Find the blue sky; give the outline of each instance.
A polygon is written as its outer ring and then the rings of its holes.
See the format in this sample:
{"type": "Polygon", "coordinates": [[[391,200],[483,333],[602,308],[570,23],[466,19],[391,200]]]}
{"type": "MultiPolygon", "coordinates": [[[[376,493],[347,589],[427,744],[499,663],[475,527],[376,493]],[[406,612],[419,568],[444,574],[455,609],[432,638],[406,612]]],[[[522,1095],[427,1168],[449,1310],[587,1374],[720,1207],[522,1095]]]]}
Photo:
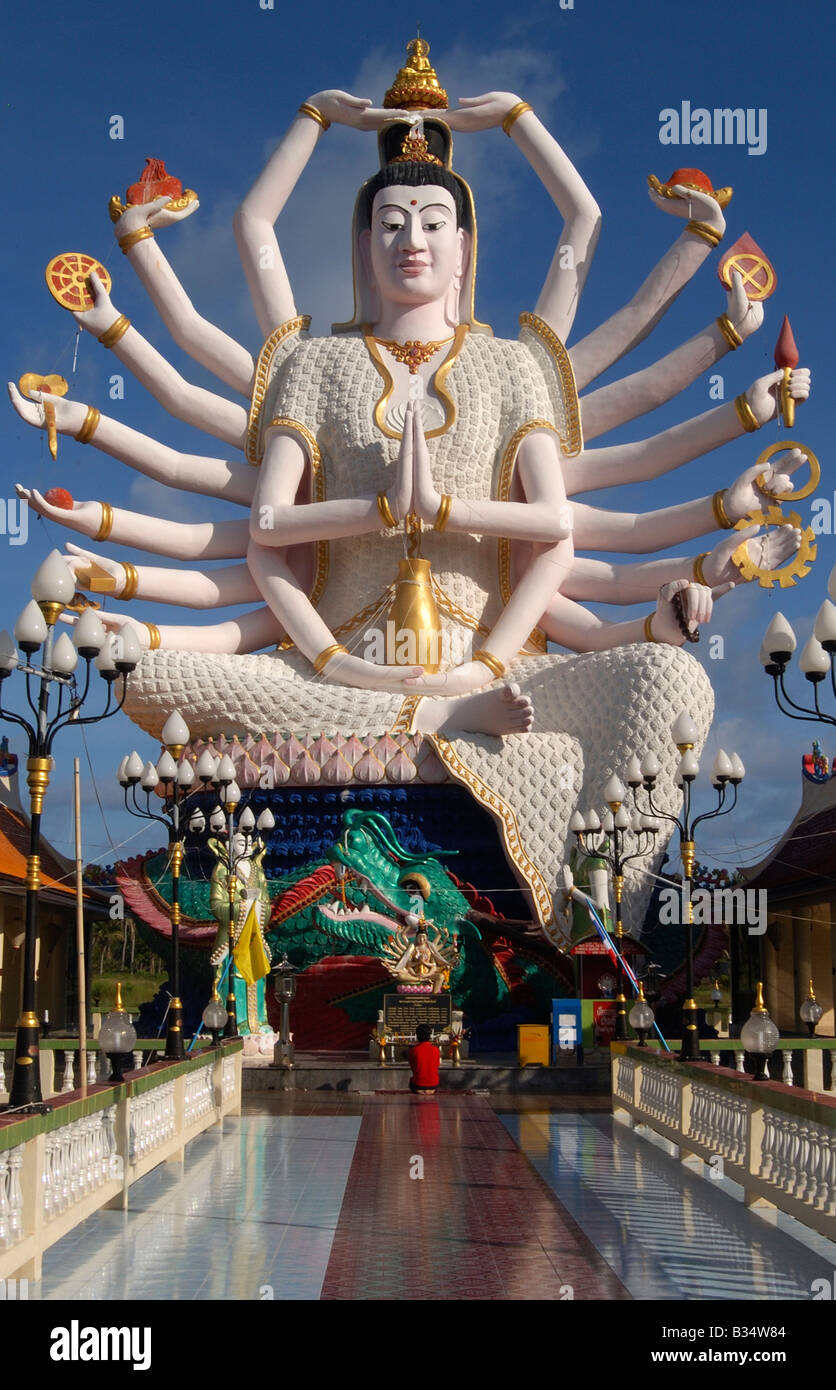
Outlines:
{"type": "MultiPolygon", "coordinates": [[[[60,250],[82,250],[104,259],[114,276],[113,301],[192,381],[217,386],[176,350],[113,240],[106,202],[137,179],[147,155],[157,156],[202,199],[197,216],[160,234],[167,254],[200,311],[256,350],[260,342],[230,230],[231,214],[304,98],[326,86],[381,100],[413,32],[402,18],[370,4],[260,7],[258,0],[147,2],[131,8],[80,0],[70,8],[22,3],[3,18],[2,137],[7,209],[1,226],[4,309],[0,343],[5,380],[32,369],[65,374],[72,394],[179,448],[220,452],[170,417],[129,377],[124,402],[108,402],[107,381],[115,360],[84,334],[72,376],[74,324],[45,291],[43,267],[60,250]],[[109,138],[111,116],[124,117],[124,140],[109,138]]],[[[696,164],[718,185],[733,184],[726,245],[748,230],[772,257],[780,280],[761,331],[723,364],[729,400],[770,367],[783,313],[790,315],[803,362],[814,370],[814,398],[799,415],[795,436],[809,443],[824,463],[819,495],[833,499],[828,402],[833,372],[832,43],[824,42],[825,4],[788,7],[773,0],[704,0],[699,6],[579,0],[567,11],[555,0],[524,0],[519,6],[427,0],[416,14],[451,98],[501,88],[529,100],[573,158],[603,210],[603,232],[573,336],[580,337],[625,303],[680,228],[650,204],[645,177],[696,164]],[[688,100],[692,106],[766,109],[768,147],[759,157],[741,146],[662,146],[659,113],[688,100]]],[[[832,536],[824,535],[812,574],[795,589],[780,594],[749,586],[722,602],[698,650],[716,688],[717,712],[709,750],[736,747],[750,770],[740,809],[700,846],[703,858],[729,864],[757,861],[793,815],[800,796],[799,759],[815,729],[779,717],[756,657],[764,628],[780,606],[806,640],[836,556],[832,536]],[[708,659],[708,633],[725,637],[724,660],[708,659]]],[[[474,185],[480,232],[479,312],[500,334],[513,335],[519,311],[533,307],[560,229],[549,199],[512,143],[495,131],[456,139],[455,165],[474,185]]],[[[332,127],[301,180],[278,228],[300,310],[312,313],[316,331],[348,315],[350,303],[349,221],[355,188],[375,167],[375,139],[332,127]]],[[[6,407],[0,413],[4,498],[17,480],[166,515],[183,516],[183,499],[65,437],[53,464],[43,439],[6,407]]],[[[151,847],[155,838],[120,811],[113,771],[130,746],[156,757],[151,741],[120,716],[87,736],[101,813],[88,775],[84,798],[85,857],[106,860],[131,835],[131,852],[151,847]]],[[[597,496],[605,505],[649,509],[705,494],[732,481],[779,433],[770,426],[656,483],[597,496]]],[[[654,361],[724,311],[714,255],[653,334],[610,378],[654,361]]],[[[73,536],[32,516],[27,545],[14,546],[0,533],[1,626],[11,627],[28,597],[29,578],[48,551],[73,536]]],[[[57,748],[60,763],[46,806],[45,831],[66,852],[72,838],[69,769],[82,744],[66,733],[57,748]]],[[[711,407],[705,378],[670,405],[623,430],[623,439],[638,438],[711,407]]],[[[175,609],[143,606],[143,615],[160,622],[189,620],[175,609]]],[[[189,496],[187,513],[197,519],[220,514],[218,507],[189,496]]],[[[10,703],[20,699],[20,681],[14,676],[3,690],[10,703]]]]}

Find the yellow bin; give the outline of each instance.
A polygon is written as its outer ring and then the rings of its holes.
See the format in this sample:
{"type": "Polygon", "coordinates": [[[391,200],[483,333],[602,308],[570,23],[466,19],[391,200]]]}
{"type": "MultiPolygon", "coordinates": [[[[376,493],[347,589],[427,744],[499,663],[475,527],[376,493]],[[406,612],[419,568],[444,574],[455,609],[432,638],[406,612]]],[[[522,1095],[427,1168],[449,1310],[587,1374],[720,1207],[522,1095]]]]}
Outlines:
{"type": "Polygon", "coordinates": [[[548,1024],[540,1025],[518,1025],[518,1060],[520,1066],[533,1065],[548,1065],[550,1057],[550,1029],[548,1024]]]}

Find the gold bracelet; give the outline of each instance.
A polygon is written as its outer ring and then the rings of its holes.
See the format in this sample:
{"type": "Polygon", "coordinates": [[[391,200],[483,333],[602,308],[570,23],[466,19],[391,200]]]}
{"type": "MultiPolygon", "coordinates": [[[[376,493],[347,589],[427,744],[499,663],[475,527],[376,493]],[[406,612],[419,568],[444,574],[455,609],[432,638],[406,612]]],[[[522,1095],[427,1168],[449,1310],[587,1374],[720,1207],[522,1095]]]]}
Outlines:
{"type": "Polygon", "coordinates": [[[376,502],[378,510],[385,527],[389,529],[396,527],[398,524],[392,512],[387,496],[385,492],[381,492],[377,494],[376,502]]]}
{"type": "Polygon", "coordinates": [[[726,313],[717,318],[716,323],[731,350],[739,348],[744,340],[726,313]]]}
{"type": "Polygon", "coordinates": [[[487,650],[481,649],[472,653],[472,659],[486,665],[496,679],[504,676],[507,672],[507,666],[502,661],[487,650]]]}
{"type": "Polygon", "coordinates": [[[85,444],[90,443],[95,433],[100,421],[100,412],[96,407],[90,406],[87,410],[85,418],[79,431],[75,437],[78,442],[85,444]]]}
{"type": "Polygon", "coordinates": [[[138,588],[139,579],[138,572],[135,566],[128,562],[120,562],[125,573],[125,582],[123,590],[119,597],[121,601],[128,601],[134,597],[138,588]]]}
{"type": "Polygon", "coordinates": [[[722,239],[723,233],[718,230],[710,224],[693,219],[686,224],[686,231],[690,232],[704,241],[713,248],[717,246],[722,239]]]}
{"type": "Polygon", "coordinates": [[[298,109],[299,113],[312,119],[326,132],[329,128],[331,123],[318,109],[308,102],[303,102],[298,109]]]}
{"type": "Polygon", "coordinates": [[[144,625],[148,628],[150,640],[149,650],[153,651],[160,649],[161,639],[160,629],[155,624],[146,621],[144,625]]]}
{"type": "Polygon", "coordinates": [[[101,542],[109,538],[113,525],[114,516],[112,506],[106,502],[102,501],[98,504],[102,507],[102,516],[100,526],[97,533],[93,538],[96,542],[101,542]]]}
{"type": "Polygon", "coordinates": [[[746,397],[744,393],[734,399],[734,407],[741,425],[745,432],[756,432],[761,426],[746,397]]]}
{"type": "Polygon", "coordinates": [[[693,564],[693,577],[695,582],[710,588],[711,586],[704,572],[703,563],[707,557],[708,551],[695,557],[693,564]]]}
{"type": "Polygon", "coordinates": [[[506,134],[510,137],[511,128],[518,118],[527,112],[532,110],[531,105],[524,101],[520,101],[511,108],[502,121],[502,128],[506,134]]]}
{"type": "Polygon", "coordinates": [[[735,523],[729,519],[724,503],[725,489],[720,489],[712,496],[712,510],[719,529],[734,529],[735,523]]]}
{"type": "Polygon", "coordinates": [[[659,639],[655,637],[652,631],[652,619],[655,613],[651,613],[646,616],[643,629],[645,641],[652,643],[656,643],[659,639]]]}
{"type": "Polygon", "coordinates": [[[339,653],[348,654],[348,649],[343,645],[339,643],[333,643],[322,650],[314,659],[312,664],[316,673],[320,674],[335,655],[339,653]]]}
{"type": "Polygon", "coordinates": [[[118,238],[118,244],[124,255],[127,254],[132,247],[143,240],[150,238],[154,239],[154,233],[150,226],[144,225],[118,238]]]}
{"type": "Polygon", "coordinates": [[[112,349],[120,340],[131,325],[130,320],[124,315],[120,314],[114,322],[103,334],[99,336],[98,340],[106,349],[112,349]]]}
{"type": "Polygon", "coordinates": [[[443,531],[447,525],[449,518],[452,505],[452,496],[447,494],[443,494],[441,500],[435,520],[434,529],[438,532],[443,531]]]}

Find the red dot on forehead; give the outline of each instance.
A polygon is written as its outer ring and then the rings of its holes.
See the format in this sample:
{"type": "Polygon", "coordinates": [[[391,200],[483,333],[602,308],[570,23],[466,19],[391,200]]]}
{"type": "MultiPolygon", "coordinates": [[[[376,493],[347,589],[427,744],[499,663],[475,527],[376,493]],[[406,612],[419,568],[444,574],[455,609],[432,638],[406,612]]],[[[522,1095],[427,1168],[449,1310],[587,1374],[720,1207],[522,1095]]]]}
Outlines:
{"type": "Polygon", "coordinates": [[[417,205],[417,199],[414,199],[410,200],[410,205],[414,206],[417,205]]]}

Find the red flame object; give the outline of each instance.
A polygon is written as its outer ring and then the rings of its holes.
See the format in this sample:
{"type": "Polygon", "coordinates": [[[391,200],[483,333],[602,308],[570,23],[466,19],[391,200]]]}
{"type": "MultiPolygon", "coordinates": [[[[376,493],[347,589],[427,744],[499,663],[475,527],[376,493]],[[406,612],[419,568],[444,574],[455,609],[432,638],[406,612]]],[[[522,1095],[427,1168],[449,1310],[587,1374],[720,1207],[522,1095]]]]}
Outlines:
{"type": "Polygon", "coordinates": [[[774,359],[776,368],[796,368],[799,361],[799,353],[795,341],[788,316],[785,315],[774,352],[774,359]]]}
{"type": "Polygon", "coordinates": [[[127,189],[126,202],[130,205],[144,204],[164,195],[174,198],[182,196],[183,189],[181,180],[167,174],[164,160],[148,157],[139,181],[127,189]]]}
{"type": "Polygon", "coordinates": [[[44,495],[45,501],[49,504],[65,510],[72,510],[74,503],[73,498],[69,491],[62,487],[52,487],[44,495]]]}

